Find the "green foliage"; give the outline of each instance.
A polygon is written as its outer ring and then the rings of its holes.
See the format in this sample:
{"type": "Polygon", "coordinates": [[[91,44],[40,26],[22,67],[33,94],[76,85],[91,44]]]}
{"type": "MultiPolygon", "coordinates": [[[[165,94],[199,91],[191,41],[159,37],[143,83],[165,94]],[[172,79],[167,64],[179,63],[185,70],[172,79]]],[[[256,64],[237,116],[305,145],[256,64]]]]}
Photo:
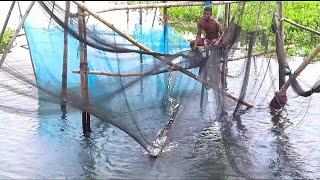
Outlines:
{"type": "MultiPolygon", "coordinates": [[[[320,10],[320,1],[284,1],[284,14],[286,18],[291,20],[301,25],[320,32],[320,20],[318,17],[320,10]]],[[[308,56],[319,42],[320,39],[318,35],[315,35],[310,32],[295,26],[288,23],[285,23],[284,27],[285,31],[285,37],[286,35],[285,42],[287,44],[294,44],[296,50],[288,51],[289,55],[295,55],[308,56]]],[[[320,58],[316,57],[318,61],[320,58]]]]}
{"type": "MultiPolygon", "coordinates": [[[[245,9],[242,17],[242,21],[239,22],[244,30],[249,32],[255,30],[266,33],[270,42],[269,45],[274,46],[275,36],[270,30],[273,14],[278,12],[277,5],[277,1],[251,1],[245,3],[245,9]],[[261,4],[261,13],[258,27],[256,27],[260,2],[261,4]]],[[[283,10],[284,17],[304,26],[317,31],[320,31],[320,19],[318,15],[320,11],[320,1],[283,1],[283,10]]],[[[320,36],[311,33],[298,27],[292,25],[286,22],[284,22],[285,45],[289,45],[294,44],[294,48],[287,51],[288,55],[295,56],[308,56],[319,42],[320,40],[320,36]]],[[[172,7],[167,10],[170,16],[169,20],[169,24],[176,29],[179,33],[184,34],[191,32],[191,33],[195,34],[196,30],[196,22],[203,17],[203,10],[204,6],[192,6],[188,7],[172,7]]],[[[238,3],[231,4],[231,17],[235,16],[235,23],[240,17],[236,15],[241,8],[242,4],[238,3]]],[[[217,17],[218,6],[213,6],[213,18],[217,17]]],[[[224,18],[218,20],[224,26],[224,18]]],[[[224,11],[226,5],[222,5],[222,10],[224,11]]],[[[317,60],[320,60],[319,56],[317,56],[317,60]]],[[[268,48],[274,48],[273,46],[268,48]]]]}
{"type": "Polygon", "coordinates": [[[0,52],[1,54],[5,52],[4,51],[11,40],[11,38],[14,33],[13,29],[9,28],[5,31],[5,32],[2,38],[2,41],[0,43],[0,52]]]}
{"type": "MultiPolygon", "coordinates": [[[[168,10],[169,18],[170,16],[168,23],[173,27],[179,32],[183,34],[190,32],[194,34],[196,33],[197,23],[197,21],[203,17],[203,11],[204,7],[200,6],[191,6],[189,7],[179,7],[169,8],[168,10]]],[[[212,13],[217,15],[217,8],[214,8],[212,13]]],[[[162,16],[163,15],[163,11],[161,11],[162,16]]]]}
{"type": "MultiPolygon", "coordinates": [[[[269,30],[273,15],[275,12],[277,5],[275,1],[252,1],[254,2],[246,3],[245,6],[244,12],[242,18],[243,18],[240,25],[241,25],[243,30],[250,32],[257,30],[263,31],[268,30],[269,30]],[[261,12],[258,24],[260,25],[257,28],[256,26],[258,18],[259,8],[261,4],[261,8],[260,12],[261,12]]],[[[235,12],[235,17],[238,13],[235,8],[240,8],[238,7],[243,5],[241,4],[237,4],[237,6],[231,6],[231,12],[235,12]]]]}

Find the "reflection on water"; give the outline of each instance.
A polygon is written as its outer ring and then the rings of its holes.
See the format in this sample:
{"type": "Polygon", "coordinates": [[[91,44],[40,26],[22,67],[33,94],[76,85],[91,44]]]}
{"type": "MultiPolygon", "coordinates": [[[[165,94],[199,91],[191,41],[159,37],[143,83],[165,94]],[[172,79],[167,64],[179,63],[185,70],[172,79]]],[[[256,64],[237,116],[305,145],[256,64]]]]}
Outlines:
{"type": "MultiPolygon", "coordinates": [[[[82,132],[81,113],[77,109],[67,108],[65,115],[60,110],[60,106],[55,108],[57,113],[46,113],[45,117],[39,114],[39,102],[34,99],[26,100],[24,96],[16,94],[8,94],[7,89],[2,89],[2,106],[7,102],[18,107],[29,108],[28,114],[19,113],[15,114],[10,111],[4,111],[0,113],[0,161],[0,179],[15,178],[88,178],[92,179],[119,178],[186,179],[190,178],[201,179],[303,179],[316,178],[320,176],[320,165],[318,160],[320,156],[319,143],[320,125],[317,121],[319,116],[319,94],[306,98],[298,97],[289,89],[288,94],[288,104],[279,115],[273,115],[268,107],[267,102],[273,97],[271,92],[268,97],[262,96],[257,96],[255,101],[260,106],[245,111],[241,116],[231,117],[232,109],[226,116],[216,117],[214,112],[207,114],[201,114],[198,105],[190,103],[190,108],[183,111],[172,125],[169,137],[169,141],[163,153],[157,158],[151,158],[141,146],[125,133],[106,122],[93,117],[91,126],[92,130],[90,137],[85,137],[82,132]]],[[[315,81],[305,77],[313,77],[309,74],[318,73],[319,64],[312,64],[301,78],[310,84],[315,81]]],[[[230,91],[235,90],[238,82],[230,83],[230,91]]],[[[266,85],[265,89],[270,90],[270,86],[266,85]]],[[[6,77],[1,74],[3,82],[6,77]]],[[[51,105],[47,105],[48,109],[52,109],[51,105]]],[[[17,82],[15,87],[20,87],[17,82]]],[[[41,103],[42,108],[46,107],[41,103]]]]}

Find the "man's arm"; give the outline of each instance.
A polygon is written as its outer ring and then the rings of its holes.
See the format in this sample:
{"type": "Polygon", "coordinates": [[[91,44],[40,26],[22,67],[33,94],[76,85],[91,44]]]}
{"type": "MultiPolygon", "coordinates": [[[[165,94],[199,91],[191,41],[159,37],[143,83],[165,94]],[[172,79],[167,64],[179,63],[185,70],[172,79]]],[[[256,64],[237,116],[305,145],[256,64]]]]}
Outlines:
{"type": "Polygon", "coordinates": [[[219,22],[216,23],[218,23],[219,31],[219,38],[218,36],[216,43],[215,41],[215,45],[219,44],[219,43],[224,36],[224,31],[223,31],[221,26],[219,22]]]}
{"type": "Polygon", "coordinates": [[[197,48],[199,42],[201,38],[201,33],[202,29],[199,23],[199,22],[198,20],[197,27],[197,31],[196,38],[194,44],[194,48],[193,46],[194,49],[197,48]]]}

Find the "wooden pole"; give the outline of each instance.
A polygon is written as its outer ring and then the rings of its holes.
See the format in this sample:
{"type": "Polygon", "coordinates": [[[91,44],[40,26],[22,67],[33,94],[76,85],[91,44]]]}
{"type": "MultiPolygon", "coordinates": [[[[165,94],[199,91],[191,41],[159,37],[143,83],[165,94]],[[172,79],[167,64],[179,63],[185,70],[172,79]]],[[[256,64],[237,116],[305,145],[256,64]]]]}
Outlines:
{"type": "MultiPolygon", "coordinates": [[[[142,31],[142,11],[143,11],[141,7],[139,10],[140,19],[139,17],[139,23],[140,27],[139,28],[140,32],[140,36],[141,38],[143,34],[142,31]]],[[[140,73],[144,72],[143,71],[143,56],[141,52],[140,54],[140,73]]],[[[142,94],[143,90],[143,77],[140,81],[140,88],[141,86],[140,91],[142,94]]],[[[140,2],[141,4],[141,1],[140,2]]],[[[141,51],[141,48],[140,49],[141,51]]]]}
{"type": "MultiPolygon", "coordinates": [[[[169,36],[168,31],[168,17],[169,19],[168,11],[168,7],[164,7],[163,11],[163,15],[164,31],[164,53],[166,53],[167,55],[168,51],[168,38],[169,40],[168,34],[169,36]]],[[[162,1],[165,2],[167,1],[162,1]]]]}
{"type": "MultiPolygon", "coordinates": [[[[227,56],[228,52],[225,57],[223,57],[224,60],[222,64],[222,72],[223,72],[221,77],[222,89],[227,89],[227,75],[228,71],[227,62],[228,62],[227,60],[227,56]]],[[[229,27],[229,23],[230,9],[230,4],[225,4],[225,20],[224,25],[225,25],[224,29],[227,29],[229,27]]]]}
{"type": "MultiPolygon", "coordinates": [[[[140,36],[142,36],[142,27],[141,29],[142,25],[142,8],[140,8],[139,11],[140,18],[139,18],[140,32],[140,36]]],[[[142,53],[140,53],[140,63],[143,63],[142,57],[142,53]]],[[[140,2],[141,4],[141,1],[140,2]]]]}
{"type": "MultiPolygon", "coordinates": [[[[67,91],[67,73],[68,51],[68,32],[66,29],[64,32],[64,44],[63,61],[62,79],[62,86],[61,93],[62,97],[61,102],[61,106],[62,112],[66,113],[66,100],[65,102],[67,91]]],[[[66,27],[70,27],[68,25],[70,9],[70,1],[66,1],[66,5],[65,20],[64,22],[66,27]]]]}
{"type": "MultiPolygon", "coordinates": [[[[280,20],[278,30],[279,28],[279,34],[280,34],[279,38],[280,44],[279,50],[283,51],[284,52],[279,52],[284,55],[280,60],[283,61],[285,61],[286,57],[285,58],[284,48],[284,24],[282,19],[283,17],[283,3],[282,1],[278,1],[278,12],[280,20]]],[[[284,85],[286,80],[285,75],[283,72],[284,66],[283,68],[281,64],[284,64],[279,62],[279,89],[284,85]]]]}
{"type": "MultiPolygon", "coordinates": [[[[132,5],[115,5],[111,7],[97,12],[98,13],[102,13],[110,11],[120,10],[135,9],[146,8],[150,8],[173,7],[192,6],[204,6],[206,3],[206,1],[200,1],[196,2],[191,1],[183,2],[175,1],[177,2],[159,3],[142,4],[132,5]]],[[[247,1],[213,1],[212,4],[213,5],[227,4],[236,3],[240,3],[245,2],[247,1]]]]}
{"type": "Polygon", "coordinates": [[[18,6],[19,12],[20,17],[19,15],[20,19],[21,20],[23,16],[22,15],[21,9],[19,1],[17,2],[18,6]]]}
{"type": "MultiPolygon", "coordinates": [[[[277,51],[273,49],[274,50],[267,50],[263,52],[257,52],[252,54],[252,56],[260,56],[273,53],[277,51]]],[[[244,55],[234,56],[236,57],[231,57],[226,60],[230,61],[233,61],[243,59],[247,57],[247,54],[242,54],[244,55]]],[[[290,46],[285,46],[284,49],[288,49],[293,47],[293,45],[288,45],[290,46]]]]}
{"type": "Polygon", "coordinates": [[[22,19],[13,36],[11,39],[11,40],[7,46],[1,58],[0,63],[0,69],[6,57],[9,52],[9,51],[15,40],[23,25],[27,17],[36,1],[32,1],[26,11],[22,19]]]}
{"type": "Polygon", "coordinates": [[[230,20],[230,12],[231,4],[225,4],[225,28],[226,30],[229,26],[230,20]]]}
{"type": "MultiPolygon", "coordinates": [[[[88,83],[88,73],[87,54],[87,48],[85,44],[81,42],[79,42],[80,52],[80,66],[81,86],[81,92],[83,103],[84,106],[88,104],[89,102],[88,83]]],[[[78,22],[79,34],[80,38],[85,39],[86,39],[86,31],[84,12],[81,8],[78,7],[78,22]]],[[[90,126],[90,117],[88,113],[84,111],[82,111],[82,119],[83,131],[85,135],[89,135],[91,131],[90,126]]]]}
{"type": "Polygon", "coordinates": [[[16,1],[12,1],[12,3],[8,13],[3,27],[0,35],[0,42],[2,42],[2,39],[4,34],[9,20],[13,9],[16,1]]]}
{"type": "MultiPolygon", "coordinates": [[[[35,68],[34,63],[31,53],[31,51],[29,50],[30,49],[22,46],[21,47],[28,49],[28,54],[29,52],[30,59],[34,74],[35,79],[37,82],[37,74],[35,68]]],[[[23,16],[21,10],[20,4],[18,0],[17,3],[19,11],[19,17],[22,22],[22,18],[23,16]]],[[[26,32],[25,33],[27,44],[28,47],[29,45],[29,41],[27,36],[28,36],[26,32]]],[[[22,26],[23,30],[25,28],[24,25],[22,26]]],[[[21,35],[16,36],[18,37],[21,35]]]]}
{"type": "MultiPolygon", "coordinates": [[[[132,43],[138,47],[149,53],[153,53],[154,52],[147,47],[141,44],[136,40],[131,37],[118,29],[112,24],[108,22],[103,19],[96,13],[87,8],[84,4],[78,1],[74,1],[74,2],[77,6],[85,11],[86,11],[101,22],[103,23],[116,32],[120,35],[125,38],[132,43]]],[[[164,62],[167,64],[178,69],[180,71],[191,77],[200,82],[206,85],[219,91],[222,91],[216,88],[218,88],[219,87],[214,87],[209,83],[205,80],[199,76],[196,75],[180,66],[170,61],[171,62],[164,62]]],[[[240,99],[227,92],[224,92],[225,95],[232,99],[240,102],[250,108],[255,106],[249,102],[240,99]]],[[[162,61],[166,60],[161,56],[156,58],[162,61]]]]}
{"type": "Polygon", "coordinates": [[[155,11],[152,23],[152,27],[154,27],[154,24],[157,12],[157,8],[155,8],[155,11]]]}
{"type": "MultiPolygon", "coordinates": [[[[286,18],[282,17],[282,20],[296,26],[308,31],[318,35],[320,35],[320,32],[304,26],[297,23],[293,21],[286,18]]],[[[279,14],[278,16],[277,14],[275,15],[279,17],[280,20],[279,14]]]]}
{"type": "Polygon", "coordinates": [[[278,98],[279,97],[283,96],[288,88],[291,84],[291,80],[290,79],[294,79],[299,75],[312,60],[320,51],[320,42],[313,51],[301,64],[295,71],[290,78],[289,80],[286,81],[286,82],[277,93],[278,98]]]}
{"type": "MultiPolygon", "coordinates": [[[[136,76],[156,75],[159,74],[164,73],[170,71],[167,69],[163,69],[165,70],[160,70],[151,72],[143,73],[114,73],[99,71],[88,71],[88,74],[97,75],[115,76],[125,77],[136,76]]],[[[274,50],[268,50],[264,52],[258,52],[251,55],[256,57],[268,54],[273,53],[276,51],[274,50]]],[[[227,60],[230,61],[234,61],[246,58],[247,56],[247,54],[237,56],[228,58],[227,60]]],[[[80,71],[78,70],[72,70],[72,73],[76,73],[80,74],[80,71]]],[[[285,46],[285,49],[291,48],[294,46],[292,45],[290,46],[285,46]]],[[[172,71],[179,71],[178,69],[172,68],[172,71]]],[[[191,68],[187,68],[185,69],[190,69],[195,68],[193,67],[191,68]]]]}

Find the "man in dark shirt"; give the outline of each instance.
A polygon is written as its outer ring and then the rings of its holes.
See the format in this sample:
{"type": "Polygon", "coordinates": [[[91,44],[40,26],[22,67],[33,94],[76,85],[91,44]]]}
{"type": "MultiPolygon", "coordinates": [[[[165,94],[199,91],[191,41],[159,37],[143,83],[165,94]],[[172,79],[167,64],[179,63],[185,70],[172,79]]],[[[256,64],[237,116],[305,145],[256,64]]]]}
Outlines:
{"type": "Polygon", "coordinates": [[[191,41],[190,44],[191,48],[194,49],[198,47],[199,46],[203,46],[206,48],[212,43],[214,43],[214,45],[218,45],[224,35],[224,33],[220,24],[218,21],[212,18],[211,19],[212,13],[212,8],[210,7],[205,7],[204,10],[204,18],[200,19],[197,23],[197,33],[195,41],[191,41]],[[201,38],[201,34],[203,30],[205,32],[204,37],[205,38],[201,38]]]}

